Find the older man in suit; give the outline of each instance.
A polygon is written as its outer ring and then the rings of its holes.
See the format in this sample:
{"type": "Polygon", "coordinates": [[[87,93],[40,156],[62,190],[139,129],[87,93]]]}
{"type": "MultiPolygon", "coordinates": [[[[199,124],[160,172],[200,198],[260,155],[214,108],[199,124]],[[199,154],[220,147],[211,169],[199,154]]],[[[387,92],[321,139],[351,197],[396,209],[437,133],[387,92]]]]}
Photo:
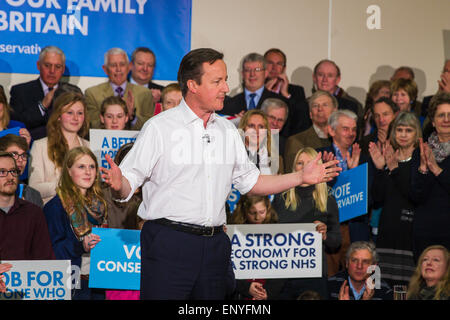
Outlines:
{"type": "Polygon", "coordinates": [[[313,75],[314,90],[323,90],[328,92],[336,97],[339,105],[339,109],[347,109],[352,111],[359,116],[362,116],[363,108],[361,103],[355,98],[351,96],[340,87],[339,88],[339,84],[341,79],[341,73],[340,69],[336,63],[332,60],[324,59],[317,63],[314,68],[313,75]]]}
{"type": "Polygon", "coordinates": [[[65,69],[65,55],[63,51],[55,46],[47,46],[41,50],[37,64],[37,68],[40,74],[39,78],[28,82],[19,84],[12,86],[10,93],[10,104],[13,111],[11,115],[11,119],[23,122],[34,140],[42,138],[47,135],[46,128],[47,123],[52,110],[53,95],[59,85],[65,69]]]}
{"type": "Polygon", "coordinates": [[[263,101],[269,98],[278,98],[288,103],[287,99],[281,95],[273,92],[265,88],[265,80],[268,74],[264,57],[257,53],[251,53],[244,57],[242,64],[243,92],[238,94],[235,96],[224,101],[224,107],[220,113],[227,115],[242,115],[245,111],[253,109],[260,109],[263,101]]]}
{"type": "Polygon", "coordinates": [[[338,103],[336,98],[327,91],[318,90],[308,99],[309,109],[309,116],[312,120],[312,124],[308,129],[289,137],[286,142],[284,156],[286,172],[291,172],[294,159],[298,151],[302,148],[307,147],[311,147],[315,149],[326,147],[331,145],[331,140],[328,133],[328,119],[331,114],[338,109],[338,103]]]}
{"type": "Polygon", "coordinates": [[[131,128],[138,131],[143,125],[154,113],[154,105],[151,91],[146,88],[132,84],[127,81],[127,76],[130,69],[130,63],[127,55],[125,51],[119,48],[112,48],[105,53],[105,62],[103,66],[104,72],[108,75],[109,81],[100,84],[89,88],[85,92],[87,107],[91,128],[100,128],[101,124],[100,117],[100,113],[101,105],[104,99],[110,96],[120,96],[127,102],[128,113],[131,124],[131,128]]]}

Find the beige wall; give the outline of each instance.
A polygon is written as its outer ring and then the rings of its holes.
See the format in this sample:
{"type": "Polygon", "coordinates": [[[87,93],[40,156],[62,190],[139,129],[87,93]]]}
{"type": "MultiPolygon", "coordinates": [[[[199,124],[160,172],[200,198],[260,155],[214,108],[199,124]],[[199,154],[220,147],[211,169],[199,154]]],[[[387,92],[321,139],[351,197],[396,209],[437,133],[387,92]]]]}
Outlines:
{"type": "MultiPolygon", "coordinates": [[[[228,68],[229,84],[233,94],[240,90],[239,64],[244,55],[251,52],[258,52],[262,54],[271,47],[281,48],[288,56],[287,73],[292,82],[304,86],[308,96],[312,85],[312,69],[317,61],[329,56],[341,66],[342,76],[341,86],[363,102],[367,89],[374,80],[389,78],[395,68],[401,65],[408,65],[414,68],[419,88],[419,97],[436,92],[438,78],[447,52],[447,58],[450,58],[450,36],[444,46],[444,35],[450,34],[450,1],[446,0],[280,0],[192,0],[192,48],[205,47],[212,47],[223,52],[228,68]],[[381,30],[371,30],[367,28],[366,21],[370,15],[366,12],[368,5],[379,5],[381,12],[381,30]],[[331,36],[329,44],[329,11],[331,3],[331,36]]],[[[36,78],[36,74],[31,75],[15,74],[0,74],[0,81],[9,91],[10,85],[36,78]]],[[[69,80],[83,89],[104,81],[106,78],[74,77],[69,80]]],[[[163,84],[167,81],[156,81],[163,84]]]]}

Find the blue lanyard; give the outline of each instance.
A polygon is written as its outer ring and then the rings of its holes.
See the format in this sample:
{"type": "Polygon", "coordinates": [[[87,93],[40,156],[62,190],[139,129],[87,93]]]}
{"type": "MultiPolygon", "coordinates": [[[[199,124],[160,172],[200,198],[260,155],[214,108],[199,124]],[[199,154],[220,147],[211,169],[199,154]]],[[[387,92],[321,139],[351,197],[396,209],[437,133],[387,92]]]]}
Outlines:
{"type": "Polygon", "coordinates": [[[22,199],[23,192],[24,186],[23,184],[19,184],[19,191],[18,198],[22,199]]]}

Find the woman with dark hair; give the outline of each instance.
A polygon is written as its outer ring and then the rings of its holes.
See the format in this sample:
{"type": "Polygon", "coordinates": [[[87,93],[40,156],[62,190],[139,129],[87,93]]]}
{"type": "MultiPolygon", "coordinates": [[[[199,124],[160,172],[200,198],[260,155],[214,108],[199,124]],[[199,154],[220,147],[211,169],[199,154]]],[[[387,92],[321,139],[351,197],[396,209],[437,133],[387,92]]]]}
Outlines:
{"type": "Polygon", "coordinates": [[[413,154],[412,175],[412,188],[411,186],[412,198],[416,205],[415,216],[413,226],[414,252],[416,259],[425,248],[431,245],[438,244],[450,248],[450,144],[450,93],[438,93],[431,101],[429,109],[429,116],[432,124],[435,129],[426,142],[421,141],[420,147],[415,150],[413,154]]]}
{"type": "Polygon", "coordinates": [[[387,80],[379,80],[372,83],[366,96],[364,111],[364,115],[359,120],[359,124],[360,134],[359,139],[370,134],[373,131],[375,124],[373,120],[373,106],[377,100],[383,97],[390,98],[390,87],[391,83],[387,80]]]}
{"type": "MultiPolygon", "coordinates": [[[[70,150],[66,155],[61,168],[61,174],[55,196],[44,206],[44,210],[56,259],[70,259],[72,264],[81,268],[81,289],[75,289],[73,299],[89,299],[94,298],[94,290],[88,289],[88,270],[85,271],[89,258],[88,253],[100,240],[99,236],[92,233],[92,227],[106,227],[106,203],[102,195],[101,182],[97,160],[95,156],[88,147],[77,147],[70,150]]],[[[104,299],[102,293],[99,298],[104,299]]]]}
{"type": "Polygon", "coordinates": [[[398,114],[392,125],[389,142],[381,148],[371,141],[369,149],[372,160],[376,168],[372,189],[372,193],[375,203],[382,207],[376,241],[377,251],[380,257],[380,265],[383,279],[392,286],[396,284],[407,284],[411,276],[415,266],[412,249],[412,224],[414,217],[414,206],[410,197],[411,165],[412,153],[419,144],[419,140],[422,136],[419,120],[412,112],[403,111],[398,114]]]}
{"type": "Polygon", "coordinates": [[[87,134],[89,127],[89,123],[86,114],[86,105],[83,96],[73,92],[67,92],[60,95],[54,102],[54,109],[47,124],[47,128],[48,136],[44,138],[34,141],[33,145],[30,152],[31,157],[29,179],[29,185],[39,191],[45,204],[56,194],[56,187],[59,179],[64,158],[68,151],[76,147],[83,146],[89,147],[89,142],[82,138],[87,134]]]}

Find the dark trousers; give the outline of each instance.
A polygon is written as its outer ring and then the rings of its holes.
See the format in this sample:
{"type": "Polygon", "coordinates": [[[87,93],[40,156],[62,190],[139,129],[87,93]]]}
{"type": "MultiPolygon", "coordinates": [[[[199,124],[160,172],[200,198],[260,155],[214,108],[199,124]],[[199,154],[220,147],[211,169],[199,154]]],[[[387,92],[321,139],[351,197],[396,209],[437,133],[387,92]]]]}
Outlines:
{"type": "Polygon", "coordinates": [[[141,287],[140,296],[141,300],[191,300],[224,299],[227,293],[227,284],[231,250],[230,240],[224,232],[219,233],[211,237],[195,235],[188,233],[174,230],[169,227],[148,221],[144,224],[141,234],[141,287]]]}

